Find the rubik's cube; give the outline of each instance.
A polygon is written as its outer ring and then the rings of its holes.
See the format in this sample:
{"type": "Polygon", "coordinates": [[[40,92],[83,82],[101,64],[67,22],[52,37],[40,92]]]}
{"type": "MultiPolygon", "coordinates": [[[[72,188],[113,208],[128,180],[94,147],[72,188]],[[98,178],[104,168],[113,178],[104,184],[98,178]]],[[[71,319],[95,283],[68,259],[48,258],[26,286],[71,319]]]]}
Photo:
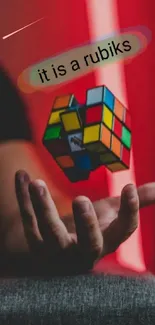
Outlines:
{"type": "Polygon", "coordinates": [[[102,86],[87,90],[86,104],[80,105],[73,94],[56,97],[48,122],[43,139],[43,143],[70,181],[75,182],[88,179],[91,172],[99,167],[103,165],[112,172],[124,170],[129,168],[130,164],[131,138],[131,120],[129,112],[124,106],[112,93],[107,87],[102,86]]]}

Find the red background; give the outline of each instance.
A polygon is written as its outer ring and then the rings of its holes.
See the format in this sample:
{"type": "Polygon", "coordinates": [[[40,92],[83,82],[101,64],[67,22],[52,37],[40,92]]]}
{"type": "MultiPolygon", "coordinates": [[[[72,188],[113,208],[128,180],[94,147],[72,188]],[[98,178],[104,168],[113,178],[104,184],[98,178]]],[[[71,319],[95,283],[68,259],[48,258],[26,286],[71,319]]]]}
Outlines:
{"type": "MultiPolygon", "coordinates": [[[[57,53],[89,41],[90,38],[88,26],[88,19],[85,1],[61,0],[50,1],[33,0],[29,1],[17,0],[0,0],[0,20],[1,24],[0,37],[0,59],[2,63],[7,69],[15,82],[20,73],[30,65],[56,54],[57,53]],[[30,27],[4,40],[3,41],[2,37],[42,17],[46,18],[30,27]]],[[[136,179],[138,185],[155,180],[155,162],[154,145],[155,133],[154,120],[155,116],[154,109],[155,96],[154,85],[154,68],[155,63],[154,56],[155,55],[153,39],[146,50],[125,66],[125,74],[128,100],[132,118],[133,138],[133,149],[136,179]]],[[[104,196],[108,195],[108,188],[106,171],[102,168],[92,174],[89,181],[73,185],[69,183],[50,156],[42,146],[41,141],[55,95],[60,94],[60,90],[49,93],[38,92],[27,95],[22,94],[27,104],[27,113],[32,124],[34,138],[38,147],[42,161],[50,175],[50,171],[54,169],[58,173],[54,181],[72,196],[79,194],[84,194],[95,200],[104,196]]],[[[145,25],[154,33],[155,29],[154,20],[154,0],[147,1],[143,0],[132,0],[128,1],[120,0],[117,2],[120,28],[123,28],[132,26],[145,25]]],[[[148,208],[142,211],[141,215],[142,235],[144,255],[147,268],[154,272],[155,270],[155,255],[154,251],[155,243],[155,207],[148,208]]],[[[69,92],[73,92],[79,101],[84,102],[86,89],[95,86],[95,74],[91,73],[65,86],[61,87],[61,94],[69,92]]]]}

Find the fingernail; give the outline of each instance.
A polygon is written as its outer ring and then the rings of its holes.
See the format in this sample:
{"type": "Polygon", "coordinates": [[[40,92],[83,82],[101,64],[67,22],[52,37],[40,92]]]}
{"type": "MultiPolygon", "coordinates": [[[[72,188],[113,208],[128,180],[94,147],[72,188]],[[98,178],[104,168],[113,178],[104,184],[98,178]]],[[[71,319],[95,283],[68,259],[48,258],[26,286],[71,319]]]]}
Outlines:
{"type": "Polygon", "coordinates": [[[77,202],[79,203],[74,203],[74,208],[76,213],[80,214],[89,212],[90,208],[90,204],[89,201],[85,200],[86,201],[77,202]]]}
{"type": "Polygon", "coordinates": [[[45,190],[44,187],[40,186],[37,187],[38,193],[41,197],[42,196],[45,194],[45,190]]]}
{"type": "Polygon", "coordinates": [[[28,174],[24,173],[22,173],[18,175],[20,183],[22,184],[27,183],[30,181],[28,174]]]}
{"type": "Polygon", "coordinates": [[[133,184],[129,184],[127,185],[126,185],[122,191],[122,195],[129,199],[133,197],[135,193],[135,189],[133,184]]]}
{"type": "Polygon", "coordinates": [[[45,190],[43,186],[35,185],[37,184],[33,185],[35,184],[30,184],[29,187],[30,193],[32,193],[32,195],[36,195],[36,194],[42,197],[45,193],[45,190]]]}

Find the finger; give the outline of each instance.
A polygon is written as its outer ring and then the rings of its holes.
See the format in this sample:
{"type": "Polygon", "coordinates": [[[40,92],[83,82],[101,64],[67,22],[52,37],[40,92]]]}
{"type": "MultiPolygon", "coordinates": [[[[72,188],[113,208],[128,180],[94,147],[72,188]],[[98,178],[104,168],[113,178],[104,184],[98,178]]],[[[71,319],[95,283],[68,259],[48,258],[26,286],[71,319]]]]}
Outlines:
{"type": "Polygon", "coordinates": [[[18,171],[15,176],[15,186],[17,199],[19,206],[23,224],[25,234],[28,244],[31,249],[36,249],[38,246],[42,241],[41,235],[38,228],[37,222],[30,198],[28,187],[29,187],[30,179],[29,175],[24,171],[18,171]]]}
{"type": "Polygon", "coordinates": [[[125,186],[123,190],[122,189],[121,198],[120,209],[118,215],[118,223],[119,221],[121,226],[122,225],[122,232],[123,234],[123,229],[124,227],[124,232],[125,234],[125,230],[129,235],[134,232],[138,225],[139,202],[139,200],[137,190],[135,186],[131,184],[130,184],[126,186],[125,186]]]}
{"type": "Polygon", "coordinates": [[[54,252],[57,252],[57,250],[64,249],[68,247],[71,243],[71,237],[68,232],[64,224],[61,220],[59,216],[58,212],[49,192],[49,191],[45,183],[41,180],[37,180],[35,181],[30,183],[29,190],[31,199],[35,213],[37,218],[39,229],[45,243],[54,249],[54,252]]]}
{"type": "Polygon", "coordinates": [[[106,254],[115,250],[123,242],[137,229],[138,223],[139,204],[139,200],[137,190],[135,186],[131,184],[132,185],[128,184],[130,185],[125,186],[121,194],[120,208],[118,213],[118,217],[115,219],[107,229],[104,234],[105,246],[106,254]]]}
{"type": "Polygon", "coordinates": [[[86,197],[82,196],[80,196],[73,201],[73,210],[74,216],[77,235],[77,238],[79,246],[82,251],[86,256],[86,258],[90,258],[94,260],[94,261],[101,256],[103,248],[103,238],[100,230],[98,221],[93,205],[90,200],[86,197]]]}
{"type": "Polygon", "coordinates": [[[155,203],[155,182],[151,182],[153,183],[148,183],[143,185],[139,187],[138,188],[138,193],[139,197],[140,207],[141,208],[148,206],[155,203]]]}

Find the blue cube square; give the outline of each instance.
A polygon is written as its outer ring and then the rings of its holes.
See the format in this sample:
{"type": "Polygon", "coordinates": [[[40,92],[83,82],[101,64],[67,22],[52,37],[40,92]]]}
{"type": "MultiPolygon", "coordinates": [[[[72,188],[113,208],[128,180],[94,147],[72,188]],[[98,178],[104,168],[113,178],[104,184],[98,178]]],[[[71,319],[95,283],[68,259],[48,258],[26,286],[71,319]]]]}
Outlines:
{"type": "Polygon", "coordinates": [[[114,109],[114,96],[108,88],[104,87],[104,100],[103,98],[104,103],[109,109],[113,111],[114,109]]]}
{"type": "Polygon", "coordinates": [[[91,170],[92,168],[91,160],[88,153],[83,153],[85,154],[79,154],[76,156],[74,162],[75,160],[75,166],[80,169],[85,170],[91,170]]]}

